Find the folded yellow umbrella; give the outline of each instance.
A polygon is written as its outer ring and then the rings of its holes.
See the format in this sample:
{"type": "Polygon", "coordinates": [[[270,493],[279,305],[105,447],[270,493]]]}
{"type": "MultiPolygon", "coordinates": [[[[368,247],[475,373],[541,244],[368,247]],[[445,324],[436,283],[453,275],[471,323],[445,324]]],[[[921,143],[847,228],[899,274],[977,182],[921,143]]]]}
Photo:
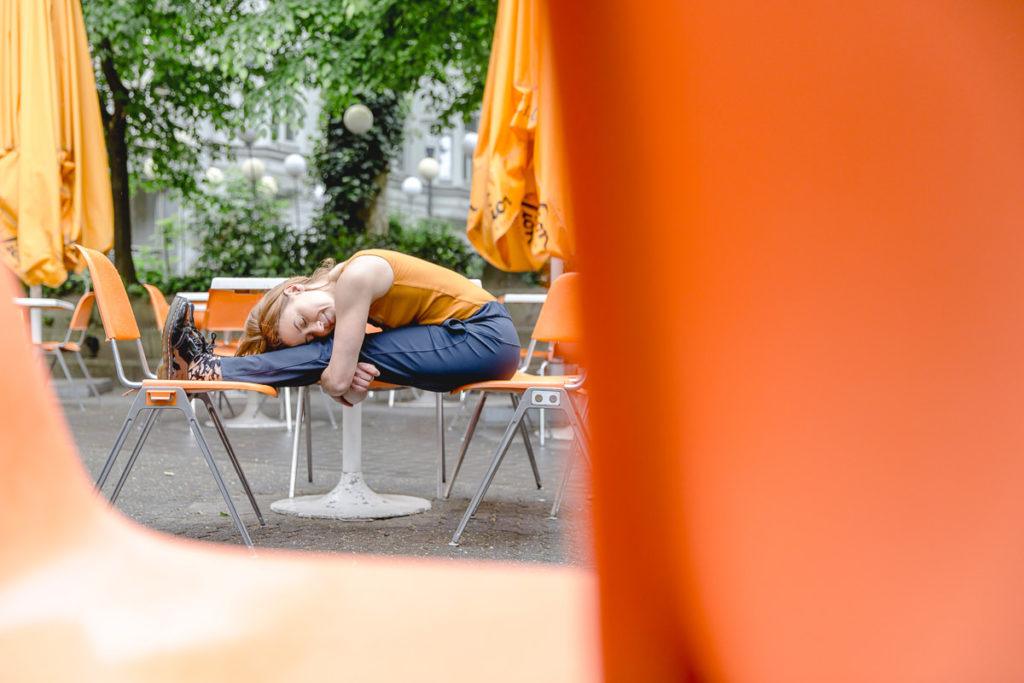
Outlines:
{"type": "Polygon", "coordinates": [[[75,242],[107,252],[113,244],[113,213],[108,164],[93,73],[79,0],[7,0],[0,4],[0,209],[0,241],[4,260],[26,283],[56,286],[65,281],[69,270],[81,268],[80,258],[72,246],[75,242]]]}
{"type": "Polygon", "coordinates": [[[562,187],[553,72],[545,40],[547,27],[543,24],[536,0],[500,0],[474,159],[467,236],[474,247],[493,265],[507,271],[537,270],[552,256],[570,260],[574,251],[562,201],[562,187]]]}

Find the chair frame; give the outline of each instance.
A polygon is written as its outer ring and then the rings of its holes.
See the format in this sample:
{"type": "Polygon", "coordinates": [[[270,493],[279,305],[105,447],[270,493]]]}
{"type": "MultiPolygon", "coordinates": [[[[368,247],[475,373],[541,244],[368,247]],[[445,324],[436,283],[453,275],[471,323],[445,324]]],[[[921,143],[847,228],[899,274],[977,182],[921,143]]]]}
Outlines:
{"type": "MultiPolygon", "coordinates": [[[[568,417],[573,430],[575,443],[589,465],[591,461],[589,450],[590,435],[581,416],[572,401],[571,393],[582,388],[582,381],[562,386],[526,388],[517,404],[515,414],[509,423],[483,478],[448,545],[457,546],[468,523],[477,510],[510,446],[516,432],[522,429],[527,409],[534,408],[544,410],[559,409],[568,417]]],[[[571,452],[566,461],[561,479],[550,513],[552,519],[556,519],[572,468],[573,458],[571,452]]],[[[465,452],[463,448],[456,463],[452,478],[453,483],[462,462],[465,452]]],[[[485,390],[478,405],[478,412],[482,407],[487,392],[485,390]]],[[[531,457],[531,462],[536,476],[536,466],[531,457]]]]}
{"type": "MultiPolygon", "coordinates": [[[[467,451],[489,392],[508,392],[515,408],[514,414],[507,426],[483,479],[478,487],[449,544],[456,547],[470,519],[474,515],[508,450],[517,431],[522,434],[538,488],[542,486],[526,427],[527,411],[532,408],[540,409],[542,417],[547,410],[558,409],[567,415],[574,437],[573,441],[589,464],[589,432],[585,426],[586,407],[578,408],[572,399],[575,395],[585,402],[585,372],[578,375],[533,375],[519,370],[511,379],[476,383],[457,388],[452,394],[479,389],[481,395],[462,441],[451,479],[444,493],[444,499],[449,496],[467,451]]],[[[558,322],[568,312],[579,307],[573,306],[578,296],[578,274],[571,273],[562,276],[553,284],[533,330],[523,366],[527,368],[537,341],[578,341],[580,336],[578,320],[558,322]]],[[[570,450],[550,513],[552,519],[557,516],[572,467],[574,455],[570,450]]]]}
{"type": "Polygon", "coordinates": [[[96,483],[97,491],[102,489],[129,434],[143,413],[147,413],[138,438],[110,498],[111,504],[115,502],[161,412],[169,409],[182,412],[215,480],[232,518],[246,546],[253,549],[253,543],[223,480],[192,405],[192,398],[204,403],[260,525],[267,526],[225,430],[222,419],[210,393],[230,389],[248,390],[276,396],[277,390],[267,385],[236,382],[175,381],[158,379],[149,367],[131,307],[107,300],[107,296],[127,298],[120,280],[108,259],[99,252],[76,245],[83,255],[90,270],[106,335],[111,344],[117,376],[122,385],[135,392],[135,397],[96,483]],[[117,342],[134,340],[145,379],[137,381],[127,378],[117,342]],[[109,294],[102,294],[106,287],[112,288],[109,294]]]}
{"type": "MultiPolygon", "coordinates": [[[[92,378],[85,365],[80,351],[84,341],[95,298],[93,291],[87,291],[80,297],[73,310],[66,334],[63,340],[59,342],[38,342],[34,344],[44,355],[52,355],[61,368],[71,387],[74,388],[75,382],[63,357],[63,353],[72,353],[84,375],[88,392],[93,394],[101,401],[98,389],[94,386],[92,378]],[[76,342],[70,339],[75,331],[80,333],[76,342]]],[[[76,400],[81,410],[85,409],[82,400],[76,396],[76,400]]]]}

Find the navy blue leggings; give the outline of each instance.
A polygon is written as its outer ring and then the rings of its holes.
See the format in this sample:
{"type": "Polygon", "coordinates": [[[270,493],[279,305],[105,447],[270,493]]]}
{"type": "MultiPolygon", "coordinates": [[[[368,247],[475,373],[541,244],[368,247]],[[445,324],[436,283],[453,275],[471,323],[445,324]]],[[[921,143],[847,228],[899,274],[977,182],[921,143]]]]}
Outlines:
{"type": "MultiPolygon", "coordinates": [[[[448,391],[468,383],[497,379],[507,379],[513,375],[520,359],[518,336],[507,310],[500,302],[490,302],[481,307],[473,316],[465,320],[450,319],[439,325],[408,326],[366,335],[360,351],[360,360],[375,365],[380,371],[379,381],[434,391],[448,391]]],[[[224,381],[241,381],[283,386],[301,386],[317,382],[330,361],[334,337],[328,336],[304,345],[243,357],[226,357],[221,360],[224,381]]]]}

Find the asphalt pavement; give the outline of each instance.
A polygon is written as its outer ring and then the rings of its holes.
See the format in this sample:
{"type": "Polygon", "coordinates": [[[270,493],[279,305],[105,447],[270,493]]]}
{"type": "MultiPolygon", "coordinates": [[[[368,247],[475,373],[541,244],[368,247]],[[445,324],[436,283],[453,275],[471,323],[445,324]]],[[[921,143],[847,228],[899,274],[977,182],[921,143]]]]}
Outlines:
{"type": "MultiPolygon", "coordinates": [[[[448,544],[492,457],[505,425],[508,401],[496,396],[487,402],[500,408],[485,413],[448,501],[437,498],[434,396],[405,390],[390,407],[385,393],[363,402],[362,467],[364,481],[375,493],[417,496],[431,501],[430,509],[416,515],[368,521],[348,521],[294,517],[271,511],[271,503],[288,496],[292,435],[284,426],[255,429],[228,426],[228,433],[267,525],[260,526],[203,407],[198,409],[213,455],[256,547],[336,553],[350,552],[592,566],[587,468],[576,463],[558,519],[549,519],[549,511],[570,447],[557,425],[543,446],[539,445],[537,420],[533,421],[532,437],[543,487],[537,490],[521,440],[514,441],[487,494],[456,548],[448,544]]],[[[140,524],[173,535],[214,543],[243,544],[201,453],[179,411],[163,411],[116,502],[116,508],[140,524]]],[[[82,399],[83,411],[58,381],[62,405],[88,477],[96,480],[132,401],[116,387],[109,393],[82,399]]],[[[327,494],[341,478],[341,407],[332,408],[339,427],[332,428],[325,403],[315,391],[312,397],[313,484],[306,480],[304,449],[300,460],[296,495],[327,494]]],[[[444,401],[448,468],[452,468],[475,398],[444,401]]],[[[103,491],[108,497],[139,433],[137,428],[130,436],[103,491]]],[[[259,410],[270,419],[281,417],[281,399],[266,399],[259,410]]],[[[246,398],[228,395],[233,408],[240,411],[246,398]]],[[[222,409],[230,425],[231,410],[222,409]]]]}

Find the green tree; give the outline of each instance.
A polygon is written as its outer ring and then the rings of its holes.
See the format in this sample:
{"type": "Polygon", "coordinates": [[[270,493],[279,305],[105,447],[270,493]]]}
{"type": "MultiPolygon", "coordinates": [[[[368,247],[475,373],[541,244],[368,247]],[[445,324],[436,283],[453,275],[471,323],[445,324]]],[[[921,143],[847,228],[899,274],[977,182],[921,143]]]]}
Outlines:
{"type": "Polygon", "coordinates": [[[497,0],[448,0],[444,2],[414,2],[399,0],[275,0],[246,26],[233,27],[231,44],[237,48],[227,57],[239,65],[253,61],[252,42],[246,38],[254,34],[270,36],[263,43],[278,48],[272,57],[276,67],[269,78],[292,82],[302,81],[320,92],[328,118],[337,117],[362,94],[390,92],[401,96],[424,90],[442,127],[456,116],[468,118],[479,106],[482,99],[496,17],[497,0]]]}
{"type": "MultiPolygon", "coordinates": [[[[496,0],[454,0],[444,3],[421,3],[393,0],[337,2],[333,0],[280,0],[271,4],[258,21],[274,28],[292,53],[279,61],[284,73],[302,64],[302,73],[280,76],[290,81],[302,78],[307,85],[318,90],[323,101],[324,137],[313,160],[315,170],[324,184],[327,200],[308,240],[310,253],[324,253],[336,248],[345,235],[357,235],[385,224],[378,200],[386,184],[388,168],[401,146],[406,103],[413,93],[425,94],[436,117],[436,128],[442,128],[457,116],[466,119],[479,107],[485,83],[497,5],[496,0]],[[374,127],[363,137],[351,135],[341,124],[342,112],[356,100],[368,106],[374,114],[374,127]]],[[[239,53],[235,59],[250,59],[239,53]]]]}
{"type": "MultiPolygon", "coordinates": [[[[110,164],[114,204],[116,266],[127,283],[137,280],[131,254],[130,196],[139,184],[150,190],[172,189],[186,199],[196,191],[197,168],[204,159],[232,154],[229,147],[196,135],[203,123],[230,139],[233,132],[271,121],[296,123],[304,112],[300,84],[317,91],[322,95],[324,122],[337,121],[346,107],[367,93],[400,99],[425,88],[441,126],[456,116],[468,117],[478,106],[482,96],[496,11],[496,0],[451,0],[443,4],[386,0],[277,0],[265,3],[240,0],[88,0],[83,8],[94,61],[110,164]]],[[[342,190],[329,186],[328,192],[340,197],[342,190]]],[[[374,190],[363,190],[362,197],[376,197],[374,190]]],[[[367,182],[381,184],[379,173],[367,182]]]]}
{"type": "Polygon", "coordinates": [[[261,35],[250,36],[245,63],[222,58],[229,43],[255,16],[249,2],[235,0],[91,0],[82,5],[97,77],[97,84],[109,159],[114,206],[115,263],[123,279],[130,284],[137,280],[131,253],[132,244],[130,198],[139,180],[150,190],[172,189],[186,197],[196,191],[196,171],[204,156],[220,156],[228,150],[213,141],[199,139],[197,128],[206,123],[230,139],[232,132],[245,126],[247,121],[269,121],[274,114],[293,120],[301,107],[293,87],[275,90],[292,71],[269,77],[281,48],[261,35]]]}
{"type": "Polygon", "coordinates": [[[324,206],[314,222],[312,239],[321,244],[311,246],[311,253],[327,252],[336,247],[334,236],[344,233],[381,232],[387,231],[387,220],[376,201],[385,188],[388,169],[402,142],[404,116],[402,100],[392,92],[366,94],[359,99],[373,112],[374,126],[364,135],[356,136],[345,128],[340,117],[332,117],[324,122],[324,136],[318,145],[312,160],[314,168],[325,188],[324,206]]]}

